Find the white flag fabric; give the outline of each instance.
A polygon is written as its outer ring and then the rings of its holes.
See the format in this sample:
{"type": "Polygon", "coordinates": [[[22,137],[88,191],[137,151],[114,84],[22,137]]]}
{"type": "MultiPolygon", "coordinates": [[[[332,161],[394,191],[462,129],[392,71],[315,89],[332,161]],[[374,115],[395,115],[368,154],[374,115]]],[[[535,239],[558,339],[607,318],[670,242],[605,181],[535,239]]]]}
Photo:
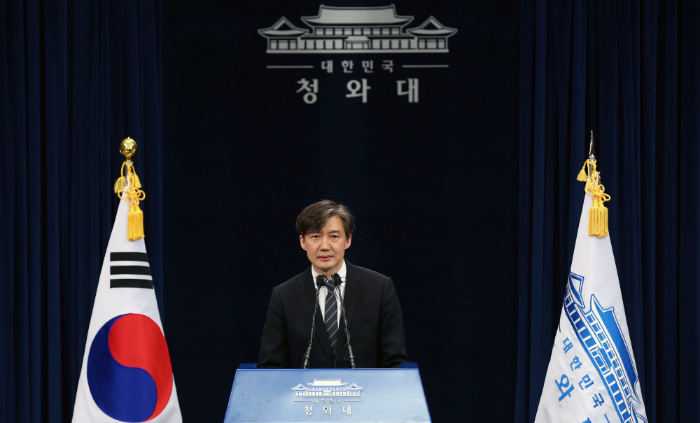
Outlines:
{"type": "Polygon", "coordinates": [[[149,422],[160,423],[177,423],[182,421],[172,370],[169,352],[163,332],[154,290],[144,239],[133,241],[127,240],[127,228],[129,205],[122,198],[102,267],[87,338],[85,353],[77,391],[73,417],[73,423],[149,422]]]}
{"type": "Polygon", "coordinates": [[[580,221],[572,263],[558,329],[556,334],[551,357],[535,421],[537,423],[609,423],[613,422],[636,423],[647,422],[646,414],[628,328],[610,237],[600,238],[588,235],[589,211],[593,200],[586,194],[580,221]]]}

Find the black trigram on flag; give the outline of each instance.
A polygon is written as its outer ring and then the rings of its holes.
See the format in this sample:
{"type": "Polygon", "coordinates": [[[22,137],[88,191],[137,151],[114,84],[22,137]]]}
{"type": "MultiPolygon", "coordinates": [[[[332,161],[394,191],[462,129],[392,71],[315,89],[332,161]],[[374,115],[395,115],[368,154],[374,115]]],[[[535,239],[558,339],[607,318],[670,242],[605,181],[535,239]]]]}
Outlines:
{"type": "Polygon", "coordinates": [[[153,289],[153,285],[150,267],[146,253],[134,252],[112,252],[110,255],[110,288],[136,288],[153,289]]]}

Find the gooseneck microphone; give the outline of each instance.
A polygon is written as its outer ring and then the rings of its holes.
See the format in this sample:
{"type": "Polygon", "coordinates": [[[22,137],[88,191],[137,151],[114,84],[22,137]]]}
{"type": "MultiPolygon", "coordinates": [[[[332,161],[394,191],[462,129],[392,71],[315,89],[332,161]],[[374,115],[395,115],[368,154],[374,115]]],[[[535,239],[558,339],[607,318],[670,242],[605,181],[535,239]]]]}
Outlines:
{"type": "Polygon", "coordinates": [[[333,275],[333,282],[336,288],[335,291],[337,293],[337,297],[340,301],[342,318],[343,318],[346,337],[346,343],[348,351],[348,355],[347,360],[350,361],[351,366],[354,370],[355,366],[355,359],[350,342],[350,335],[347,321],[346,317],[344,304],[343,297],[340,293],[340,286],[342,283],[342,279],[337,273],[333,275]]]}
{"type": "Polygon", "coordinates": [[[309,344],[305,354],[304,353],[302,365],[303,369],[307,369],[309,364],[311,351],[312,351],[312,345],[315,332],[315,318],[317,311],[319,307],[319,293],[320,287],[324,285],[324,279],[322,275],[318,275],[316,279],[316,297],[313,315],[312,318],[311,332],[309,344]]]}

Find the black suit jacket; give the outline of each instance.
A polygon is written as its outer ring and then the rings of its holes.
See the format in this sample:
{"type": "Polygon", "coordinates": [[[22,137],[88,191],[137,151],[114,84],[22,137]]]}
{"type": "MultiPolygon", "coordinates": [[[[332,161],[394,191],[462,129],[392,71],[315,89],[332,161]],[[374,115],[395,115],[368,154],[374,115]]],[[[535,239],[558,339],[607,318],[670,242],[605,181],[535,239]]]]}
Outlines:
{"type": "MultiPolygon", "coordinates": [[[[344,299],[352,348],[358,368],[400,367],[400,363],[410,361],[406,351],[401,309],[392,280],[374,271],[353,265],[346,261],[347,272],[344,299]]],[[[283,283],[273,289],[263,332],[258,366],[262,368],[301,368],[303,357],[308,345],[316,295],[310,266],[306,271],[283,283]]],[[[334,368],[333,353],[325,326],[318,310],[316,317],[316,329],[309,368],[334,368]]],[[[341,322],[339,342],[345,342],[344,326],[341,322]]],[[[349,367],[342,356],[337,361],[337,367],[349,367]]]]}

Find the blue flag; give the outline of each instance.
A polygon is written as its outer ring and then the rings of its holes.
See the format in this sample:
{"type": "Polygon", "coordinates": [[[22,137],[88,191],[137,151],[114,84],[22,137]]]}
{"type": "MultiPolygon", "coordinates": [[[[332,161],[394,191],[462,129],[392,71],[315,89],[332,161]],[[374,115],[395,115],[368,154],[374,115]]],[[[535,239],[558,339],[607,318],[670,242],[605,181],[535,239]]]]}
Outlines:
{"type": "MultiPolygon", "coordinates": [[[[647,422],[646,413],[633,352],[610,238],[606,231],[600,236],[590,236],[589,216],[598,211],[591,196],[587,195],[584,202],[559,326],[556,333],[551,357],[535,421],[537,423],[609,423],[613,422],[636,423],[647,422]]],[[[607,210],[605,210],[605,223],[607,229],[607,210]]]]}

